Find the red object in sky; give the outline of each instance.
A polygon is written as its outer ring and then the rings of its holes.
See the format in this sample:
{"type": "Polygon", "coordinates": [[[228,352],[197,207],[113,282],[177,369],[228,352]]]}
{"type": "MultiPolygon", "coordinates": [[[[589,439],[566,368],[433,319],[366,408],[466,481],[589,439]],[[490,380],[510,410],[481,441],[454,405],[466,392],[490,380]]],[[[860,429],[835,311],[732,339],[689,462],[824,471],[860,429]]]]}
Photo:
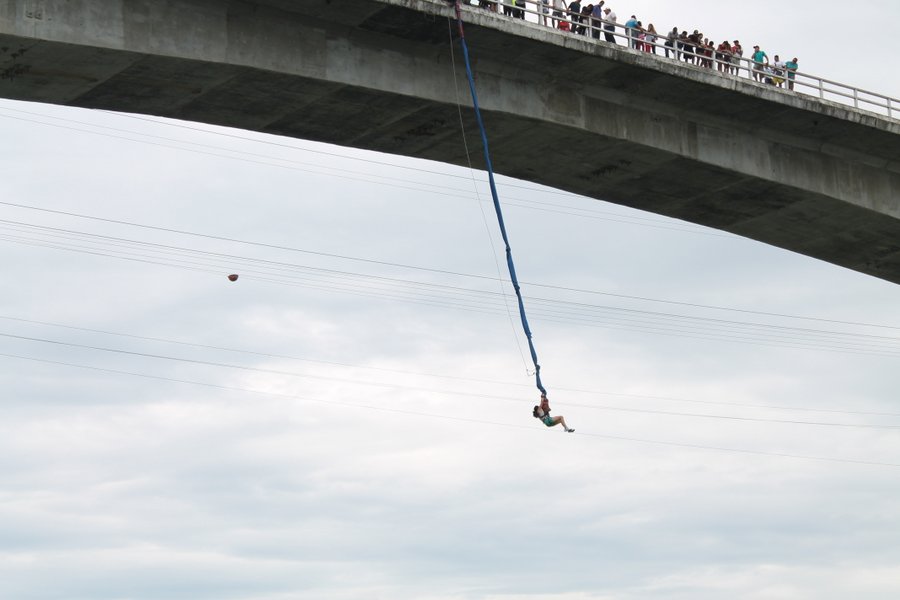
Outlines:
{"type": "Polygon", "coordinates": [[[229,280],[233,282],[237,280],[239,276],[238,274],[231,274],[227,276],[229,280]]]}

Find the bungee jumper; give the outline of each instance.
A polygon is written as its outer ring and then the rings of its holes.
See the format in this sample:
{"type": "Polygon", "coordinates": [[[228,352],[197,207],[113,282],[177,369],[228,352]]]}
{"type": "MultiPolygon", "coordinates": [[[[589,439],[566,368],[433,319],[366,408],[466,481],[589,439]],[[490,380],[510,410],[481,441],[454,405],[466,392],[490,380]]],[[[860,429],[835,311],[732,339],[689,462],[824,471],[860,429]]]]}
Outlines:
{"type": "Polygon", "coordinates": [[[549,415],[550,411],[549,402],[545,394],[542,394],[540,405],[535,405],[533,409],[533,417],[540,419],[547,427],[552,427],[558,424],[562,425],[565,432],[571,433],[575,431],[574,429],[568,427],[563,416],[559,416],[553,417],[549,415]]]}
{"type": "Polygon", "coordinates": [[[465,63],[467,78],[472,99],[474,114],[480,131],[485,162],[492,199],[501,235],[505,246],[506,260],[511,282],[516,295],[522,327],[527,341],[534,369],[535,385],[541,393],[541,405],[534,407],[533,416],[540,419],[549,427],[561,424],[566,432],[573,432],[573,429],[568,428],[563,417],[549,417],[550,410],[545,389],[541,380],[541,369],[532,337],[532,333],[527,319],[524,302],[516,272],[509,240],[496,187],[487,134],[482,117],[477,95],[462,18],[460,0],[447,0],[449,4],[454,5],[460,43],[465,63]]]}

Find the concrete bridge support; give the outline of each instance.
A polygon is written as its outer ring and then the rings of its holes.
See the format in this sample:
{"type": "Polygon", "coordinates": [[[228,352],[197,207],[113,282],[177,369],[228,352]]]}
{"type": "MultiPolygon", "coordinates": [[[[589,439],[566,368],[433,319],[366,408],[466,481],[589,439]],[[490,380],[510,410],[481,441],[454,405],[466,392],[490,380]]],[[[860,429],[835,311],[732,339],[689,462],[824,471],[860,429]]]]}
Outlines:
{"type": "MultiPolygon", "coordinates": [[[[497,171],[503,174],[725,230],[900,284],[900,122],[615,46],[470,9],[464,14],[497,171]]],[[[229,126],[457,164],[466,164],[456,107],[457,87],[465,102],[467,91],[459,55],[453,80],[447,2],[429,0],[0,0],[0,97],[149,114],[229,126]]],[[[479,145],[471,111],[464,112],[471,149],[479,145]]]]}

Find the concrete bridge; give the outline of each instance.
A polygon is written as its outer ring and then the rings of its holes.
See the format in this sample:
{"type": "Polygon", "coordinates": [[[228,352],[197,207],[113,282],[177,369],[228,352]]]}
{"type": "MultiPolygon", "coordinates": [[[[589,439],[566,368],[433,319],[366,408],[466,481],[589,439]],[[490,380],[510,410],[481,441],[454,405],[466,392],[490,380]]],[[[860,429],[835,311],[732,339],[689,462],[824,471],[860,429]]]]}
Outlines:
{"type": "MultiPolygon", "coordinates": [[[[900,122],[884,117],[625,49],[472,9],[463,12],[497,173],[725,230],[900,284],[900,122]]],[[[466,87],[458,55],[456,82],[452,75],[447,3],[439,0],[0,0],[0,97],[149,114],[229,126],[463,165],[465,158],[455,102],[457,83],[465,99],[466,87]]],[[[480,148],[471,110],[465,110],[470,148],[480,148]]]]}

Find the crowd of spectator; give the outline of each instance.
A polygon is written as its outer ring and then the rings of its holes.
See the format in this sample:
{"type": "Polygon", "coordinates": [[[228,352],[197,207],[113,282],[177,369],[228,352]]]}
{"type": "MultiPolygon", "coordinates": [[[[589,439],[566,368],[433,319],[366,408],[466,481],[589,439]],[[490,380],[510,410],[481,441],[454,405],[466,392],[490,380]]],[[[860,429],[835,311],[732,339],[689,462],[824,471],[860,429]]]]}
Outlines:
{"type": "MultiPolygon", "coordinates": [[[[566,0],[467,0],[495,13],[502,7],[503,15],[524,20],[528,4],[534,5],[531,11],[537,14],[538,23],[577,35],[589,36],[609,43],[617,44],[617,37],[624,37],[624,43],[633,49],[654,54],[660,50],[668,58],[710,69],[726,75],[739,75],[744,51],[738,39],[717,44],[695,28],[692,34],[674,27],[664,35],[659,34],[652,22],[645,26],[634,14],[620,26],[616,14],[603,0],[593,3],[571,0],[566,5],[566,0]],[[616,34],[616,28],[623,29],[624,33],[616,34]]],[[[754,81],[793,90],[798,66],[798,58],[783,62],[777,54],[772,59],[756,44],[749,58],[750,67],[743,67],[754,81]]]]}

